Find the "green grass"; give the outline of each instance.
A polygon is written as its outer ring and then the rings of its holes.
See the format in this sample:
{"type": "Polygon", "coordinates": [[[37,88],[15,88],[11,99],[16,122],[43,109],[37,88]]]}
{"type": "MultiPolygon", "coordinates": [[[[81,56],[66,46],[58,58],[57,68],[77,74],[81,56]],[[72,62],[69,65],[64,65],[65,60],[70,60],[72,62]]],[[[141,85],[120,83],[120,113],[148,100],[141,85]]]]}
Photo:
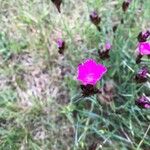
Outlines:
{"type": "Polygon", "coordinates": [[[137,40],[136,38],[140,31],[150,28],[150,0],[133,0],[127,12],[123,13],[121,8],[122,0],[84,0],[82,1],[64,0],[61,8],[63,13],[59,14],[50,0],[34,0],[30,1],[24,0],[0,0],[0,83],[0,150],[93,150],[91,145],[97,144],[96,150],[131,150],[150,150],[150,110],[139,109],[135,104],[135,101],[141,94],[150,95],[150,82],[143,84],[138,84],[134,81],[134,77],[141,65],[145,64],[150,68],[150,60],[144,57],[142,64],[136,65],[134,53],[137,45],[137,40]],[[115,92],[112,102],[108,104],[104,104],[98,95],[79,99],[81,92],[78,81],[76,81],[77,65],[87,58],[92,58],[102,63],[109,68],[107,73],[97,86],[101,87],[108,81],[113,80],[114,84],[115,92]],[[108,38],[113,45],[109,60],[100,60],[97,53],[98,45],[103,45],[108,38]],[[94,25],[89,20],[89,13],[96,8],[102,18],[101,25],[101,32],[98,32],[94,25]],[[64,56],[59,56],[55,41],[60,35],[61,34],[67,45],[64,56]],[[122,19],[124,19],[124,24],[119,23],[117,30],[114,34],[111,28],[122,19]],[[61,77],[62,67],[67,70],[65,76],[61,77]]]}

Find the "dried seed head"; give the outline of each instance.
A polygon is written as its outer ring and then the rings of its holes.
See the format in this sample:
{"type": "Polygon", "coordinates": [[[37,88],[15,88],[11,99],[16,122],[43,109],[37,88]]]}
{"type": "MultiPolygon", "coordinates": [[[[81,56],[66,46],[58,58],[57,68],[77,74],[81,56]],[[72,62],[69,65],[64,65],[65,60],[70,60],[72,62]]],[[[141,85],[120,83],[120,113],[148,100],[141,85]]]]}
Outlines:
{"type": "Polygon", "coordinates": [[[104,104],[109,104],[113,101],[116,89],[115,91],[115,83],[111,80],[106,82],[101,90],[101,94],[98,94],[98,99],[104,104]]]}
{"type": "Polygon", "coordinates": [[[125,13],[126,12],[132,0],[127,0],[123,2],[122,5],[122,9],[125,13]]]}
{"type": "Polygon", "coordinates": [[[54,4],[58,10],[59,13],[61,13],[60,7],[62,2],[62,0],[51,0],[54,4]]]}

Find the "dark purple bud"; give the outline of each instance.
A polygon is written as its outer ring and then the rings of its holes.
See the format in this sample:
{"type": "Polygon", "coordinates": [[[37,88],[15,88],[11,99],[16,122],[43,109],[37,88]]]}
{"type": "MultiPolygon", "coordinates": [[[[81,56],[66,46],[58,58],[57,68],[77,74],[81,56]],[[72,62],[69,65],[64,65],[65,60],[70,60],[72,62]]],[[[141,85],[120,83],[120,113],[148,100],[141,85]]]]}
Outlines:
{"type": "Polygon", "coordinates": [[[58,52],[61,54],[64,54],[65,44],[65,43],[62,39],[58,39],[57,42],[57,46],[59,50],[58,52]]]}
{"type": "Polygon", "coordinates": [[[86,96],[84,97],[89,96],[99,93],[100,93],[100,90],[95,87],[94,85],[88,84],[86,85],[81,85],[80,88],[81,86],[83,96],[86,96]]]}
{"type": "Polygon", "coordinates": [[[127,0],[123,2],[122,5],[122,9],[125,13],[126,12],[128,8],[130,3],[131,3],[132,0],[127,0]]]}
{"type": "Polygon", "coordinates": [[[138,83],[142,83],[147,81],[148,75],[148,68],[145,66],[141,68],[138,72],[135,78],[135,79],[137,82],[138,83]]]}
{"type": "Polygon", "coordinates": [[[114,33],[115,33],[118,27],[118,25],[114,25],[113,28],[112,28],[114,33]]]}
{"type": "Polygon", "coordinates": [[[135,101],[135,103],[138,107],[148,109],[150,109],[150,98],[145,96],[141,96],[138,100],[135,101]]]}
{"type": "Polygon", "coordinates": [[[98,51],[99,57],[102,59],[107,59],[111,56],[109,56],[110,49],[111,51],[111,46],[110,42],[106,42],[105,47],[105,49],[103,51],[99,50],[98,51]]]}
{"type": "Polygon", "coordinates": [[[144,32],[140,32],[137,38],[139,42],[146,42],[148,37],[150,36],[150,31],[146,31],[144,32]]]}
{"type": "Polygon", "coordinates": [[[98,26],[99,22],[100,24],[101,19],[97,13],[98,12],[94,11],[90,14],[90,19],[93,24],[97,26],[98,26]]]}
{"type": "Polygon", "coordinates": [[[59,14],[61,12],[60,9],[60,5],[61,7],[62,0],[51,0],[54,4],[58,10],[59,14]]]}

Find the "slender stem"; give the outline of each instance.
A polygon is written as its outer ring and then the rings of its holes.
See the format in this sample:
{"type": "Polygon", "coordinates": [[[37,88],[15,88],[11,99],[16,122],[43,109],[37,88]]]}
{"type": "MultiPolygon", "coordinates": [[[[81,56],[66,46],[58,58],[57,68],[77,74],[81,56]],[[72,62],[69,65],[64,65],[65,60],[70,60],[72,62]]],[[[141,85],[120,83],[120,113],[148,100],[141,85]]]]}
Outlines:
{"type": "Polygon", "coordinates": [[[137,150],[139,150],[141,145],[142,145],[143,142],[148,133],[150,129],[150,125],[149,125],[144,135],[137,148],[137,150]]]}
{"type": "MultiPolygon", "coordinates": [[[[79,137],[78,142],[83,138],[85,138],[85,135],[88,130],[88,126],[90,121],[90,118],[87,118],[87,119],[84,130],[81,136],[79,137]]],[[[93,101],[91,107],[90,112],[92,112],[94,108],[94,104],[93,101]]]]}
{"type": "Polygon", "coordinates": [[[83,99],[83,95],[79,95],[81,94],[77,95],[71,99],[72,104],[73,103],[76,103],[81,100],[82,97],[83,99]]]}
{"type": "Polygon", "coordinates": [[[100,26],[96,26],[97,29],[100,33],[101,31],[101,30],[100,26]]]}

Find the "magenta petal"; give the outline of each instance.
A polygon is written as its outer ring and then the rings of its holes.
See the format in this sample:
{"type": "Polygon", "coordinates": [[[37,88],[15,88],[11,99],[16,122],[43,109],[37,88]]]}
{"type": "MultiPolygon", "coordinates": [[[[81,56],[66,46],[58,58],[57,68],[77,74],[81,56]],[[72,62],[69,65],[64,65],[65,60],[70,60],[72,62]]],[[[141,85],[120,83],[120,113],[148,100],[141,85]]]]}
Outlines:
{"type": "Polygon", "coordinates": [[[63,47],[64,43],[64,41],[60,38],[58,39],[57,40],[57,44],[58,48],[59,48],[63,47]]]}
{"type": "Polygon", "coordinates": [[[98,64],[97,67],[97,74],[100,74],[100,78],[107,72],[107,68],[101,64],[98,64]]]}
{"type": "Polygon", "coordinates": [[[98,81],[99,80],[100,80],[102,76],[106,73],[107,69],[106,67],[101,64],[97,64],[95,60],[91,59],[87,59],[86,61],[79,65],[78,66],[78,73],[77,78],[83,85],[92,84],[90,85],[95,85],[98,81]]]}
{"type": "Polygon", "coordinates": [[[82,78],[83,80],[86,76],[86,67],[85,69],[83,65],[79,65],[78,68],[78,75],[77,79],[82,81],[82,78]]]}
{"type": "Polygon", "coordinates": [[[150,104],[145,104],[145,106],[144,107],[148,109],[150,108],[150,104]]]}
{"type": "Polygon", "coordinates": [[[140,42],[138,46],[139,50],[139,53],[142,55],[150,55],[150,42],[140,42]]]}

